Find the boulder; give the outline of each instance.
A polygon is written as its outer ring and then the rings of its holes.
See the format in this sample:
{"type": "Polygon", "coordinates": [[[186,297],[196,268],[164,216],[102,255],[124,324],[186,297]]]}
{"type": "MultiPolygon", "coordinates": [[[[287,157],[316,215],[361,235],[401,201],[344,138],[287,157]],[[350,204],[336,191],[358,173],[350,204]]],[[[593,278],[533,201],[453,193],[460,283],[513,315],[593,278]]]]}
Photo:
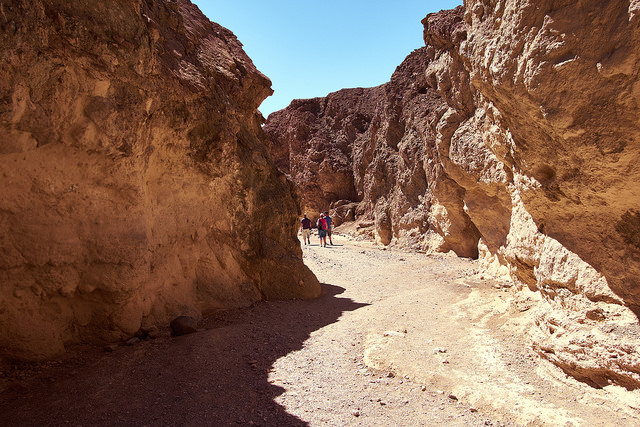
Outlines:
{"type": "Polygon", "coordinates": [[[197,319],[190,316],[180,316],[170,321],[171,336],[179,336],[197,332],[197,319]]]}

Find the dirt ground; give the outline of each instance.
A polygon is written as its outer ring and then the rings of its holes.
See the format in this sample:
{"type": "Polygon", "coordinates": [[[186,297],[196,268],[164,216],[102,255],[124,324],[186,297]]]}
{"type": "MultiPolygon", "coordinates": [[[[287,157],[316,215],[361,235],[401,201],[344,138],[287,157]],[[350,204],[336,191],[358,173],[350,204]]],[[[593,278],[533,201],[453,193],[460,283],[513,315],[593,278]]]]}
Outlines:
{"type": "Polygon", "coordinates": [[[481,272],[477,262],[448,255],[429,256],[377,247],[373,244],[335,235],[334,246],[320,248],[314,235],[311,246],[304,246],[305,262],[323,283],[323,296],[313,301],[271,301],[204,319],[201,332],[172,339],[166,327],[157,338],[117,347],[111,352],[90,348],[73,349],[63,361],[5,367],[0,374],[0,425],[99,425],[103,426],[134,425],[259,425],[278,426],[331,425],[474,426],[478,425],[627,426],[640,425],[640,394],[615,387],[595,389],[570,378],[531,351],[526,332],[532,326],[535,295],[514,295],[504,283],[481,272]]]}

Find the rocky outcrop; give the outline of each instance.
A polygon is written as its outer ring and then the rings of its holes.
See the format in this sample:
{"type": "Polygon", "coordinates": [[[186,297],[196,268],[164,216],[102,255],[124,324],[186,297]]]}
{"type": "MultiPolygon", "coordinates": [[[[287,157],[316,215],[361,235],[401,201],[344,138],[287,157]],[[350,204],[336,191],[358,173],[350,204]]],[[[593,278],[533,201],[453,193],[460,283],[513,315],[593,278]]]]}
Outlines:
{"type": "MultiPolygon", "coordinates": [[[[436,143],[439,134],[437,123],[449,107],[426,71],[434,56],[433,47],[424,47],[415,51],[397,68],[389,83],[373,88],[345,89],[322,98],[294,102],[287,108],[270,115],[264,129],[274,142],[274,155],[278,164],[303,190],[303,202],[308,211],[317,212],[331,205],[337,225],[349,217],[349,210],[362,226],[360,230],[386,245],[393,242],[425,251],[453,251],[462,256],[477,257],[479,233],[465,211],[461,193],[463,189],[444,172],[436,143]],[[357,208],[348,202],[357,202],[357,208]],[[446,219],[438,221],[444,214],[446,219]]],[[[452,25],[458,25],[462,20],[459,10],[449,13],[452,25]]]]}
{"type": "Polygon", "coordinates": [[[261,128],[262,117],[256,108],[271,92],[269,79],[258,72],[231,31],[211,22],[188,0],[168,1],[138,0],[113,1],[9,0],[0,5],[0,177],[2,192],[0,207],[0,348],[5,358],[40,359],[61,353],[67,343],[118,340],[135,334],[141,327],[167,322],[178,315],[197,317],[203,312],[248,305],[265,298],[305,298],[319,295],[318,279],[302,264],[300,247],[295,235],[299,206],[293,185],[275,168],[261,128]]]}
{"type": "MultiPolygon", "coordinates": [[[[347,144],[333,144],[351,162],[356,197],[352,197],[354,219],[384,244],[399,244],[430,251],[453,251],[462,256],[480,256],[488,269],[510,274],[516,283],[514,290],[539,292],[537,325],[531,333],[533,346],[537,352],[580,380],[599,387],[613,382],[632,389],[640,386],[639,330],[637,319],[640,287],[637,282],[640,255],[638,241],[639,170],[634,163],[640,156],[638,113],[638,5],[634,2],[537,2],[473,0],[454,10],[430,15],[423,19],[425,47],[411,54],[388,83],[378,88],[342,92],[352,95],[350,116],[327,107],[346,97],[334,94],[310,102],[317,106],[315,116],[306,116],[307,139],[297,133],[303,100],[269,117],[266,128],[278,149],[279,163],[288,161],[292,179],[303,184],[305,179],[320,183],[314,165],[298,163],[298,158],[313,163],[307,142],[319,134],[330,134],[333,141],[351,133],[343,117],[357,117],[360,103],[376,103],[361,114],[365,124],[347,144]]],[[[327,196],[323,203],[349,204],[327,196]]],[[[305,202],[315,207],[315,199],[305,202]]]]}
{"type": "Polygon", "coordinates": [[[477,256],[478,232],[464,211],[457,184],[443,175],[435,142],[437,135],[434,125],[448,108],[439,92],[429,85],[425,71],[430,61],[427,47],[414,51],[398,68],[389,83],[375,88],[345,89],[323,98],[295,101],[286,109],[270,115],[264,129],[274,142],[274,155],[279,166],[301,186],[305,208],[312,213],[323,211],[330,205],[336,225],[357,218],[362,233],[372,236],[385,245],[393,241],[421,250],[453,250],[461,256],[477,256]],[[437,223],[431,218],[440,216],[444,203],[450,210],[446,223],[437,223]],[[435,183],[440,183],[441,200],[434,199],[435,183]]]}
{"type": "Polygon", "coordinates": [[[507,181],[514,205],[510,232],[503,250],[497,252],[519,280],[542,293],[549,309],[538,319],[545,337],[537,340],[539,352],[576,377],[598,386],[616,382],[632,389],[639,386],[638,329],[637,320],[624,306],[638,315],[638,275],[640,248],[634,243],[635,211],[640,199],[636,161],[640,157],[638,110],[638,5],[629,1],[595,2],[501,3],[474,1],[466,5],[465,21],[469,29],[468,39],[460,44],[458,51],[463,58],[473,86],[482,96],[480,108],[492,108],[501,113],[496,125],[507,138],[493,144],[502,149],[503,163],[513,171],[514,178],[507,181]]]}
{"type": "Polygon", "coordinates": [[[358,196],[353,169],[353,145],[369,127],[378,100],[383,94],[381,89],[346,89],[330,95],[326,98],[293,101],[288,109],[273,113],[264,128],[265,132],[278,142],[272,145],[273,154],[278,168],[292,177],[302,191],[304,208],[311,217],[317,217],[317,213],[326,210],[330,203],[340,200],[357,200],[358,196]]]}

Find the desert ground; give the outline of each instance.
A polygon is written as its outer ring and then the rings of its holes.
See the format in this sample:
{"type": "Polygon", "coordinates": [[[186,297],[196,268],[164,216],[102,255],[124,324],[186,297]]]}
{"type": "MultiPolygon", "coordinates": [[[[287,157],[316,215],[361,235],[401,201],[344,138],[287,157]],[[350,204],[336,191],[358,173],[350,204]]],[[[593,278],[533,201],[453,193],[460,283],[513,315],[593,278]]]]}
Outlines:
{"type": "Polygon", "coordinates": [[[536,295],[516,292],[509,282],[484,273],[477,262],[449,254],[429,255],[386,248],[345,235],[334,235],[333,245],[321,248],[315,235],[311,245],[303,245],[304,260],[323,283],[323,297],[309,301],[268,301],[252,307],[209,315],[202,320],[200,332],[174,338],[164,326],[156,338],[109,347],[73,347],[64,358],[43,363],[4,366],[0,375],[0,424],[5,426],[36,425],[259,425],[272,426],[332,425],[473,426],[478,425],[631,426],[640,424],[640,393],[613,386],[598,390],[568,377],[531,350],[527,331],[535,326],[536,295]]]}

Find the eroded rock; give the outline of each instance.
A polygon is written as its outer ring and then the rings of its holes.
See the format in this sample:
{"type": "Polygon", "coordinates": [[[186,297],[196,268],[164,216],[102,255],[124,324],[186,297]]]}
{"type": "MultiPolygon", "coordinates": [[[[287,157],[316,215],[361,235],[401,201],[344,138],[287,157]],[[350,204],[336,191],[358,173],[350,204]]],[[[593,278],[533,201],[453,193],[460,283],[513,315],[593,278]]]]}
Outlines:
{"type": "Polygon", "coordinates": [[[270,115],[265,127],[266,133],[272,138],[277,165],[289,165],[282,168],[301,186],[303,203],[307,212],[315,213],[330,205],[336,225],[355,220],[365,229],[372,223],[376,240],[386,245],[395,240],[420,250],[453,250],[461,256],[477,256],[478,234],[464,209],[459,186],[444,174],[435,144],[438,120],[447,109],[446,102],[430,84],[426,69],[433,58],[433,52],[426,47],[414,51],[395,72],[390,83],[374,88],[347,89],[331,94],[327,98],[293,102],[288,108],[270,115]],[[439,191],[440,198],[435,198],[434,191],[439,191]]]}
{"type": "Polygon", "coordinates": [[[246,306],[265,298],[312,298],[321,292],[315,276],[302,264],[300,248],[295,236],[299,207],[293,186],[274,166],[260,125],[263,120],[256,107],[271,93],[270,81],[258,72],[231,31],[211,22],[188,0],[165,1],[11,0],[3,2],[0,19],[0,181],[3,193],[0,199],[0,347],[4,357],[40,360],[62,352],[66,343],[85,341],[116,342],[134,335],[143,324],[165,324],[179,312],[198,313],[232,307],[246,306]]]}

